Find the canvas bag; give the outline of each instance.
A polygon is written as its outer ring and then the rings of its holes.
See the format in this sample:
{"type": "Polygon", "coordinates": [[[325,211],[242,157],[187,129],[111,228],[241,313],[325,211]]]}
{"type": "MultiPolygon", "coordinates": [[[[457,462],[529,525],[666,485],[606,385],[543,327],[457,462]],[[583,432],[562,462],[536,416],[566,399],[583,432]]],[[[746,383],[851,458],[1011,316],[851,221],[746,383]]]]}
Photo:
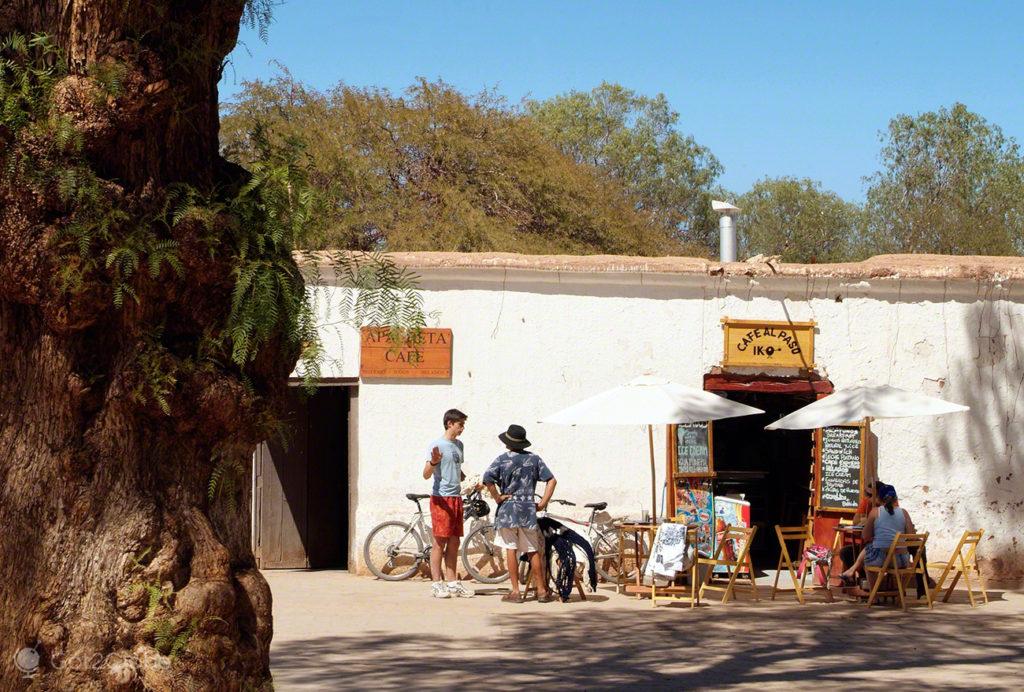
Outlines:
{"type": "Polygon", "coordinates": [[[798,570],[798,575],[802,577],[805,570],[809,564],[817,571],[817,578],[821,584],[827,584],[833,557],[833,553],[830,547],[819,544],[812,544],[803,551],[801,561],[798,570]]]}

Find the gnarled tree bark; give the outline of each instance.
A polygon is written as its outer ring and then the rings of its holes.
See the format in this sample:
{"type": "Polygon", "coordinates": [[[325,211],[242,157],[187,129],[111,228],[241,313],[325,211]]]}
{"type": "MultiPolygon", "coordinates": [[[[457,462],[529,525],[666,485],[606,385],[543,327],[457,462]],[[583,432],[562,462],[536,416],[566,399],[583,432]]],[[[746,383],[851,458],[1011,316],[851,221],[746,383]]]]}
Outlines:
{"type": "MultiPolygon", "coordinates": [[[[199,225],[174,226],[183,270],[137,284],[138,298],[117,309],[105,293],[85,291],[71,298],[53,281],[60,268],[51,243],[62,213],[45,197],[0,184],[0,645],[0,688],[9,689],[21,684],[40,689],[258,689],[268,682],[272,599],[249,550],[248,504],[209,503],[206,491],[217,454],[248,462],[261,433],[252,423],[281,392],[298,354],[276,342],[261,350],[245,384],[230,367],[177,368],[177,381],[166,395],[170,413],[140,396],[138,362],[151,329],[160,324],[165,366],[175,369],[208,331],[223,325],[230,308],[232,281],[225,253],[211,254],[199,240],[199,225]],[[173,658],[159,653],[156,639],[161,632],[188,642],[173,658]],[[24,647],[39,653],[38,671],[19,683],[33,656],[14,657],[24,647]],[[150,608],[152,589],[164,592],[150,608]]],[[[0,7],[0,34],[46,32],[64,52],[70,69],[53,91],[52,111],[67,116],[82,135],[84,156],[128,215],[138,215],[173,182],[205,190],[237,188],[242,172],[219,158],[217,84],[224,58],[235,44],[245,0],[7,0],[0,7]],[[123,67],[119,93],[98,99],[94,66],[112,61],[123,67]]],[[[13,144],[0,135],[0,149],[13,144]]]]}

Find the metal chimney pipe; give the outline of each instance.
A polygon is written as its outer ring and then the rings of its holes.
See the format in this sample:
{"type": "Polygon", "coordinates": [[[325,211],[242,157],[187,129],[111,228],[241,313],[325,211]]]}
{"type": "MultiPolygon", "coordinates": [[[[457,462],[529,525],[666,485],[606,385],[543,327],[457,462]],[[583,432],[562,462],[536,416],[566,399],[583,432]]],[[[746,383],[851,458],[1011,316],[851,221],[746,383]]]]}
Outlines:
{"type": "Polygon", "coordinates": [[[735,262],[737,258],[737,239],[734,219],[734,215],[742,210],[737,207],[724,201],[712,200],[712,209],[720,214],[719,226],[720,236],[720,262],[735,262]]]}
{"type": "Polygon", "coordinates": [[[736,262],[736,234],[734,220],[732,216],[724,214],[719,218],[720,244],[720,260],[723,262],[736,262]]]}

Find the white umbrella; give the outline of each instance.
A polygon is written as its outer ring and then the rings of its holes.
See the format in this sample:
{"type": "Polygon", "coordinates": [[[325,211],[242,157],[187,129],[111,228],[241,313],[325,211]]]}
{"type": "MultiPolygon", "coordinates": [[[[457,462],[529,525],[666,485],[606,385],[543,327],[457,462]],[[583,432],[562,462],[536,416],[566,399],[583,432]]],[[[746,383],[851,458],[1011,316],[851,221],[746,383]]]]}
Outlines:
{"type": "Polygon", "coordinates": [[[563,424],[647,425],[648,430],[652,485],[652,514],[657,515],[654,453],[652,425],[687,423],[765,413],[759,409],[736,402],[715,394],[677,384],[656,376],[646,375],[619,386],[593,396],[547,417],[539,422],[563,424]]]}
{"type": "Polygon", "coordinates": [[[970,407],[885,385],[859,386],[838,390],[832,394],[799,409],[767,426],[766,429],[811,429],[857,422],[866,419],[896,418],[944,414],[967,411],[970,407]]]}

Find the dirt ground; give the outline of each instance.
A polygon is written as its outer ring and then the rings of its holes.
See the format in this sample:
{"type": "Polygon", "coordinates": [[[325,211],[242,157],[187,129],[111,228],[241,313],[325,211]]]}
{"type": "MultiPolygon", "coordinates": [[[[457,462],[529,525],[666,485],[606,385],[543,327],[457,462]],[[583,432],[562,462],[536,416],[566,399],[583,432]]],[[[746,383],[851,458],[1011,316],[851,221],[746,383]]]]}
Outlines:
{"type": "Polygon", "coordinates": [[[802,607],[788,594],[771,603],[764,588],[761,602],[708,603],[695,610],[676,604],[652,608],[649,601],[622,595],[603,585],[586,602],[509,604],[499,601],[505,589],[479,586],[476,599],[432,600],[426,580],[389,583],[336,571],[280,571],[265,571],[273,592],[275,625],[271,662],[277,690],[437,688],[465,686],[488,688],[527,685],[539,689],[610,689],[615,688],[672,689],[728,688],[807,689],[825,686],[908,686],[914,689],[1021,689],[1024,671],[1024,593],[989,590],[990,604],[972,609],[961,590],[947,604],[937,603],[933,612],[922,605],[905,614],[889,606],[870,608],[842,600],[827,605],[820,597],[802,607]]]}

